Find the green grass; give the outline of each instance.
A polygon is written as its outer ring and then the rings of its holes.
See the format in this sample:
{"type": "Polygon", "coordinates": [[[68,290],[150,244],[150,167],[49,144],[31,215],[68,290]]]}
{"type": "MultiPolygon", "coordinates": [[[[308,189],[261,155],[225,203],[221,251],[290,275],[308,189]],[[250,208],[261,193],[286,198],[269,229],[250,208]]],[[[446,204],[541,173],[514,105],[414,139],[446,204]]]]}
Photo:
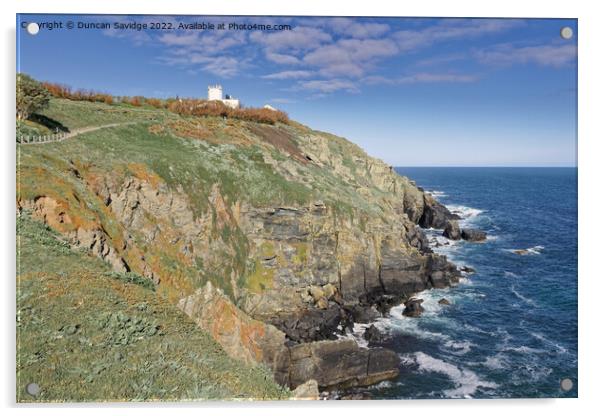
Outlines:
{"type": "Polygon", "coordinates": [[[36,136],[43,135],[52,134],[53,132],[45,126],[35,122],[28,120],[17,120],[16,126],[16,130],[17,136],[36,136]]]}
{"type": "Polygon", "coordinates": [[[123,122],[139,121],[146,120],[150,118],[161,118],[168,113],[166,110],[162,110],[132,107],[127,105],[110,105],[102,103],[94,103],[86,101],[73,101],[65,99],[52,99],[49,107],[40,113],[42,115],[59,122],[71,130],[78,128],[123,122]]]}
{"type": "Polygon", "coordinates": [[[218,344],[175,307],[159,296],[147,284],[132,276],[121,276],[110,272],[106,264],[84,252],[72,250],[52,231],[24,213],[17,219],[18,257],[17,294],[17,402],[58,401],[214,400],[223,399],[279,399],[288,397],[289,392],[276,384],[270,372],[264,367],[249,367],[228,357],[218,344]],[[28,383],[37,383],[41,388],[40,394],[34,398],[25,392],[28,383]]]}

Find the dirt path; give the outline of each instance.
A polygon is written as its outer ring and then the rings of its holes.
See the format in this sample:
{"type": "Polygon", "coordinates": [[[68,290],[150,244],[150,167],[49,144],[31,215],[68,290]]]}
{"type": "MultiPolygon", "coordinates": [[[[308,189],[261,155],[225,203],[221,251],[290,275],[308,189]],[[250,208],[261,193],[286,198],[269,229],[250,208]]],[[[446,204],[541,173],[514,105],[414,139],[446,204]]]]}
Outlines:
{"type": "Polygon", "coordinates": [[[54,143],[63,141],[81,134],[87,133],[106,128],[129,125],[138,123],[146,121],[146,120],[142,121],[135,121],[129,122],[113,123],[104,125],[85,127],[75,129],[67,133],[63,134],[58,134],[46,136],[50,138],[55,137],[55,139],[51,139],[40,141],[25,141],[20,144],[37,144],[54,143]]]}

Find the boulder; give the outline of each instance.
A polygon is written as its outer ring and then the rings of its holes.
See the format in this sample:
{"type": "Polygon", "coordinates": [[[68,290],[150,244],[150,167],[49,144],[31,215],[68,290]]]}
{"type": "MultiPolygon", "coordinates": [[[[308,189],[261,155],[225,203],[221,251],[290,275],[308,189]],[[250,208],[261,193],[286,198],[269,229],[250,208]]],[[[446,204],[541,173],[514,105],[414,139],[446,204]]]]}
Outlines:
{"type": "Polygon", "coordinates": [[[429,228],[442,229],[446,227],[447,223],[453,220],[462,219],[457,215],[452,213],[442,204],[435,199],[432,195],[425,193],[424,196],[424,208],[423,213],[419,221],[419,225],[423,228],[429,228]]]}
{"type": "Polygon", "coordinates": [[[462,229],[461,236],[463,240],[477,242],[486,240],[486,236],[487,236],[486,232],[476,229],[462,229]]]}
{"type": "Polygon", "coordinates": [[[356,305],[350,308],[349,308],[351,313],[353,317],[354,322],[361,323],[368,323],[372,322],[378,318],[381,317],[381,313],[377,309],[375,306],[368,306],[356,305]]]}
{"type": "Polygon", "coordinates": [[[445,256],[437,255],[432,255],[429,261],[428,267],[429,271],[429,280],[430,286],[436,288],[444,288],[458,283],[461,276],[461,273],[453,263],[448,262],[445,256]]]}
{"type": "Polygon", "coordinates": [[[447,299],[443,298],[438,301],[438,304],[443,305],[449,305],[451,304],[447,299]]]}
{"type": "Polygon", "coordinates": [[[462,235],[460,227],[457,221],[449,221],[445,227],[444,231],[443,232],[443,236],[451,240],[460,240],[462,237],[462,235]]]}
{"type": "Polygon", "coordinates": [[[334,298],[337,292],[337,288],[333,284],[329,283],[322,287],[322,291],[324,295],[324,297],[328,300],[330,300],[334,298]]]}
{"type": "Polygon", "coordinates": [[[316,302],[325,296],[325,294],[322,288],[318,286],[310,286],[308,290],[308,291],[310,295],[314,300],[316,302]]]}
{"type": "Polygon", "coordinates": [[[268,322],[276,327],[281,331],[285,333],[288,339],[297,343],[309,342],[332,339],[336,339],[336,334],[343,315],[342,311],[337,305],[323,309],[307,309],[279,315],[270,318],[268,322]]]}
{"type": "Polygon", "coordinates": [[[322,341],[302,344],[290,347],[289,384],[293,389],[311,378],[315,379],[321,388],[335,387],[346,388],[357,386],[365,386],[396,377],[399,373],[400,360],[396,353],[388,349],[378,348],[368,349],[359,347],[354,339],[340,339],[335,341],[322,341]]]}
{"type": "Polygon", "coordinates": [[[475,273],[475,269],[467,266],[462,266],[459,270],[464,273],[467,274],[471,274],[475,273]]]}
{"type": "Polygon", "coordinates": [[[329,305],[328,300],[325,298],[327,297],[321,297],[316,301],[315,306],[319,309],[327,309],[329,305]]]}
{"type": "Polygon", "coordinates": [[[423,299],[412,298],[404,303],[405,308],[402,312],[404,316],[413,317],[418,317],[424,312],[424,308],[420,305],[423,303],[423,299]]]}
{"type": "Polygon", "coordinates": [[[383,335],[380,330],[373,325],[372,325],[366,329],[363,335],[364,339],[368,341],[369,343],[372,342],[377,342],[382,341],[383,337],[383,335]]]}
{"type": "Polygon", "coordinates": [[[318,388],[318,384],[315,379],[311,379],[300,385],[292,391],[292,398],[295,400],[318,400],[320,395],[318,388]]]}

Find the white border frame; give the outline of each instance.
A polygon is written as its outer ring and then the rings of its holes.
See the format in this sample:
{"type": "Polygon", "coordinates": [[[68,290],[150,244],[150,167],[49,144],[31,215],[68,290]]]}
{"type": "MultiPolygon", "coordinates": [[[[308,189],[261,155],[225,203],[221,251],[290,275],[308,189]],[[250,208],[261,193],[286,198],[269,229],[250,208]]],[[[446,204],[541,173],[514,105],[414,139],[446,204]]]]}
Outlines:
{"type": "Polygon", "coordinates": [[[524,411],[561,415],[593,412],[602,395],[596,388],[602,384],[598,378],[602,372],[598,350],[602,338],[598,319],[601,311],[595,307],[602,288],[596,251],[601,233],[600,208],[600,186],[597,178],[602,178],[600,154],[600,101],[602,94],[600,86],[601,60],[599,51],[602,38],[602,23],[593,2],[563,1],[527,2],[523,0],[508,0],[496,3],[470,0],[405,2],[396,4],[390,1],[372,0],[365,2],[300,0],[296,2],[268,0],[258,1],[233,0],[209,3],[180,0],[153,1],[145,0],[124,0],[117,2],[104,0],[68,1],[21,0],[10,3],[2,2],[3,43],[2,88],[6,95],[1,104],[4,136],[2,140],[2,203],[0,251],[2,257],[4,302],[1,308],[5,333],[1,343],[3,376],[0,389],[4,406],[27,413],[42,411],[46,414],[81,414],[81,406],[90,414],[122,413],[126,411],[136,414],[163,414],[171,408],[178,408],[177,412],[196,414],[214,409],[227,414],[242,412],[246,414],[270,415],[344,412],[354,414],[364,414],[372,408],[384,413],[419,412],[426,414],[431,411],[448,414],[481,415],[485,412],[492,416],[524,411]],[[300,15],[486,17],[500,17],[579,18],[579,140],[579,282],[579,399],[461,400],[370,402],[214,403],[105,405],[99,410],[96,405],[53,405],[31,406],[15,405],[15,237],[15,168],[14,122],[15,66],[15,17],[15,13],[62,13],[240,15],[300,15]]]}

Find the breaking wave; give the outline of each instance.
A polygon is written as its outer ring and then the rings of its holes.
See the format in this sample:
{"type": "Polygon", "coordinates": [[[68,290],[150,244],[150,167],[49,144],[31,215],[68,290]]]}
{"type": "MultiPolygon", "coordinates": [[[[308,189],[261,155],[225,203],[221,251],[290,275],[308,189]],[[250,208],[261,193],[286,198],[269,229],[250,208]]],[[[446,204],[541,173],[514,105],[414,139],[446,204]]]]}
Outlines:
{"type": "Polygon", "coordinates": [[[417,364],[419,372],[432,372],[442,374],[449,378],[454,384],[454,388],[442,391],[444,395],[451,398],[470,398],[480,388],[493,389],[499,386],[496,383],[483,380],[473,371],[466,369],[462,369],[454,365],[421,352],[417,352],[409,355],[402,356],[402,363],[407,364],[417,364]]]}

